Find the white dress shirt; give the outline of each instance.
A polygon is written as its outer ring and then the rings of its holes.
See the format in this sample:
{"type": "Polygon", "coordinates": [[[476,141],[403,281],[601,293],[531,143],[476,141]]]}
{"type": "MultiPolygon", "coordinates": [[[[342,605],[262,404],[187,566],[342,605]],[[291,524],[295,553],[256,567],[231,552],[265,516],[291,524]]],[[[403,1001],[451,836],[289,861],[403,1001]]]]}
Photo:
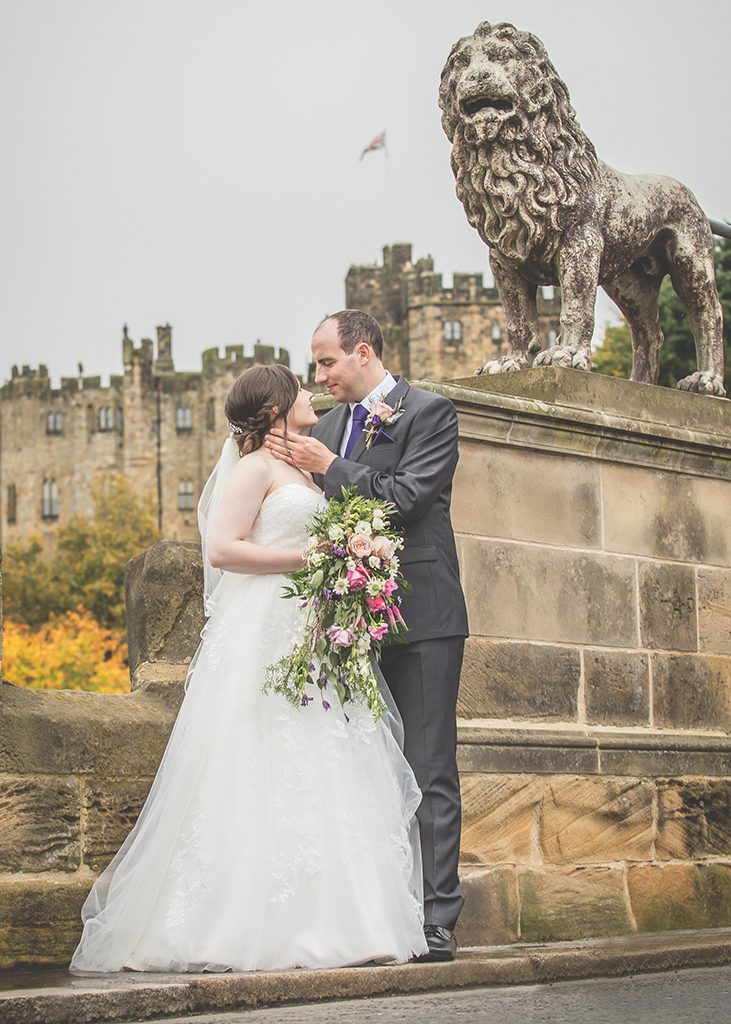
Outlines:
{"type": "Polygon", "coordinates": [[[346,423],[339,451],[340,456],[344,457],[345,450],[349,439],[352,425],[354,407],[359,404],[363,406],[370,412],[371,402],[378,400],[384,400],[396,386],[397,382],[393,376],[386,370],[385,377],[360,403],[349,403],[350,411],[346,423]]]}

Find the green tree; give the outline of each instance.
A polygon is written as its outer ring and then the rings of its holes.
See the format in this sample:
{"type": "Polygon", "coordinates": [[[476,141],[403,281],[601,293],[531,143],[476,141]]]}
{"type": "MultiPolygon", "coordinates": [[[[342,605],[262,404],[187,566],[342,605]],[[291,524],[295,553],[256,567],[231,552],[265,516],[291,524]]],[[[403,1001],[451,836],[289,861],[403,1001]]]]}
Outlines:
{"type": "MultiPolygon", "coordinates": [[[[659,385],[674,388],[681,379],[695,372],[697,368],[695,345],[685,306],[676,295],[669,278],[665,278],[661,287],[659,299],[659,320],[665,339],[660,355],[659,385]]],[[[594,369],[601,373],[629,379],[632,362],[631,336],[628,325],[623,320],[620,324],[608,326],[602,344],[593,354],[594,369]]],[[[725,383],[727,393],[731,394],[731,239],[715,239],[714,244],[716,279],[724,319],[725,383]]]]}
{"type": "Polygon", "coordinates": [[[632,366],[632,347],[630,329],[625,320],[617,324],[606,326],[603,342],[592,354],[593,369],[602,374],[623,378],[630,378],[632,366]]]}
{"type": "Polygon", "coordinates": [[[113,475],[94,491],[94,511],[91,517],[76,516],[58,529],[55,553],[49,559],[38,540],[33,538],[27,546],[8,547],[4,585],[5,612],[15,622],[37,628],[47,622],[52,615],[59,616],[80,606],[88,610],[99,625],[112,629],[125,629],[124,574],[126,562],[159,538],[150,507],[141,501],[125,478],[113,475]]]}

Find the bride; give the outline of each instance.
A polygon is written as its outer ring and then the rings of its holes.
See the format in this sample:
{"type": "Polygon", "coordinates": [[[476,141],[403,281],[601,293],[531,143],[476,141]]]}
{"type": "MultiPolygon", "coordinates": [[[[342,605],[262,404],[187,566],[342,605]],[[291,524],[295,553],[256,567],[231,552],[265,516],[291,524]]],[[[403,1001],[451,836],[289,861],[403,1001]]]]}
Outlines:
{"type": "Polygon", "coordinates": [[[283,574],[301,567],[309,519],[325,500],[308,475],[273,458],[261,442],[275,423],[289,433],[301,433],[316,422],[309,394],[285,366],[254,366],[237,377],[226,399],[226,415],[233,430],[199,502],[208,620],[189,671],[184,699],[155,779],[137,823],[88,896],[82,909],[83,933],[70,965],[70,971],[237,971],[334,967],[371,961],[403,961],[428,952],[423,932],[420,858],[414,814],[421,795],[401,749],[400,722],[389,694],[383,694],[393,711],[376,722],[365,706],[349,704],[346,715],[333,692],[326,702],[315,685],[309,706],[294,709],[280,696],[261,693],[266,666],[290,650],[303,614],[293,601],[282,599],[283,574]]]}

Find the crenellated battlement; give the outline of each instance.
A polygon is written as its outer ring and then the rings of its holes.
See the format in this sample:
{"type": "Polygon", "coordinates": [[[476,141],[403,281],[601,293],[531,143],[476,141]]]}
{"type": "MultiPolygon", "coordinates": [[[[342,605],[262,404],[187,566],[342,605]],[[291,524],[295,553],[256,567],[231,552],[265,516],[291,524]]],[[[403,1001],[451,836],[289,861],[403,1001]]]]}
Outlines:
{"type": "Polygon", "coordinates": [[[247,368],[256,364],[270,365],[278,362],[286,366],[290,365],[289,351],[281,347],[277,350],[274,346],[264,345],[257,341],[254,346],[253,355],[247,355],[243,345],[226,345],[222,354],[218,347],[209,348],[202,353],[202,369],[204,376],[209,378],[223,374],[229,376],[232,371],[238,373],[247,368]]]}

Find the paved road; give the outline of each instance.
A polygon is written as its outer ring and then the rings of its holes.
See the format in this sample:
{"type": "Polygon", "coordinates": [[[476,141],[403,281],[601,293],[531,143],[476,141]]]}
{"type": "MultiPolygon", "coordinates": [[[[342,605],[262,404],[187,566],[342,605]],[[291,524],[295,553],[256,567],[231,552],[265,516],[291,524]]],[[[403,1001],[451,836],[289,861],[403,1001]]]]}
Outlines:
{"type": "Polygon", "coordinates": [[[731,1024],[731,967],[699,969],[615,979],[601,979],[529,986],[474,989],[396,998],[377,998],[231,1013],[167,1019],[156,1024],[299,1024],[724,1024],[731,1024]]]}

